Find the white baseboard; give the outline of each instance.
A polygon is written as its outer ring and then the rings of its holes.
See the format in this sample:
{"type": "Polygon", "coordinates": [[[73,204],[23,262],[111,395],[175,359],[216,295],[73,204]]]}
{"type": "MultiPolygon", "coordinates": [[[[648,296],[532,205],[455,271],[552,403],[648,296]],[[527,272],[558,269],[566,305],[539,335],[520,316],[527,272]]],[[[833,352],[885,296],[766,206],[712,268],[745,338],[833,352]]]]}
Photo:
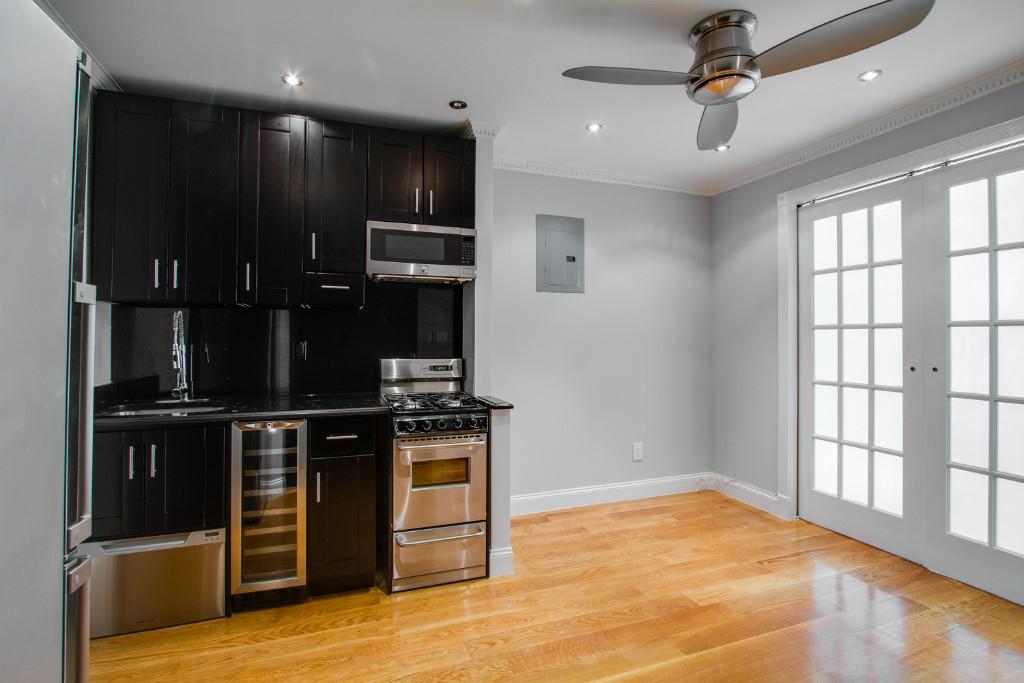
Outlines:
{"type": "Polygon", "coordinates": [[[515,495],[511,496],[511,515],[517,516],[561,509],[578,507],[602,503],[613,502],[696,491],[706,487],[701,482],[715,477],[715,473],[697,473],[606,484],[515,495]]]}
{"type": "MultiPolygon", "coordinates": [[[[745,482],[739,481],[714,472],[703,472],[693,474],[672,476],[515,495],[511,496],[511,516],[517,516],[604,503],[638,499],[704,490],[716,490],[730,497],[784,519],[792,518],[788,512],[791,506],[787,498],[745,482]]],[[[492,575],[494,564],[495,551],[492,551],[492,575]]]]}
{"type": "Polygon", "coordinates": [[[514,556],[512,547],[504,548],[492,548],[490,551],[490,576],[495,577],[499,576],[510,575],[514,573],[514,556]]]}
{"type": "Polygon", "coordinates": [[[793,519],[789,512],[790,506],[788,497],[782,496],[748,483],[730,478],[716,473],[714,485],[706,487],[720,492],[743,503],[762,510],[783,519],[793,519]]]}

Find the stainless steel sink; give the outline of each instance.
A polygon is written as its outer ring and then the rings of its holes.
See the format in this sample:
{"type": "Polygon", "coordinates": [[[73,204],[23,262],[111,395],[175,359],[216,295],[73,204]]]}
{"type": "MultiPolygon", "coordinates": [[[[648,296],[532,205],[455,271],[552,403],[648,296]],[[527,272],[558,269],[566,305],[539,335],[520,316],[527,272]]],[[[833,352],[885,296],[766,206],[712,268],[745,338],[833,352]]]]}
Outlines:
{"type": "Polygon", "coordinates": [[[227,405],[219,403],[210,403],[208,399],[194,399],[187,401],[172,399],[140,404],[125,404],[113,406],[105,410],[96,412],[99,417],[157,416],[185,416],[193,414],[211,413],[225,410],[227,405]],[[194,405],[199,402],[202,405],[194,405]]]}

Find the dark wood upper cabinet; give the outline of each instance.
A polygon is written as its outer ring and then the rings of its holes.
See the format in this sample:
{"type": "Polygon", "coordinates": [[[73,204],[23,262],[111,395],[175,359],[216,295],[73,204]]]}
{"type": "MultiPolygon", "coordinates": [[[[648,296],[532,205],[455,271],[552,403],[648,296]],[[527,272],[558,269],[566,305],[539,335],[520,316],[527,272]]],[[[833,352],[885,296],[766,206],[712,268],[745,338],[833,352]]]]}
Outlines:
{"type": "Polygon", "coordinates": [[[426,137],[424,143],[424,183],[426,191],[426,214],[422,221],[429,224],[456,227],[473,227],[475,223],[475,142],[471,140],[433,137],[426,137]]]}
{"type": "Polygon", "coordinates": [[[367,145],[367,129],[351,124],[308,119],[306,133],[306,211],[304,255],[305,271],[310,272],[361,274],[365,272],[367,145]]]}
{"type": "Polygon", "coordinates": [[[242,113],[240,226],[239,231],[237,301],[245,304],[287,305],[300,303],[303,289],[303,224],[304,218],[306,118],[246,111],[242,113]]]}
{"type": "Polygon", "coordinates": [[[415,133],[384,129],[372,129],[369,137],[368,184],[366,212],[369,220],[415,223],[422,222],[426,197],[423,184],[423,136],[415,133]]]}
{"type": "Polygon", "coordinates": [[[239,171],[239,111],[234,109],[175,101],[171,107],[170,198],[168,210],[167,301],[194,304],[234,304],[236,244],[238,223],[239,171]]]}
{"type": "Polygon", "coordinates": [[[93,235],[92,271],[99,299],[126,302],[163,302],[166,297],[170,111],[170,102],[162,99],[116,93],[100,92],[97,97],[94,148],[92,229],[93,235]]]}

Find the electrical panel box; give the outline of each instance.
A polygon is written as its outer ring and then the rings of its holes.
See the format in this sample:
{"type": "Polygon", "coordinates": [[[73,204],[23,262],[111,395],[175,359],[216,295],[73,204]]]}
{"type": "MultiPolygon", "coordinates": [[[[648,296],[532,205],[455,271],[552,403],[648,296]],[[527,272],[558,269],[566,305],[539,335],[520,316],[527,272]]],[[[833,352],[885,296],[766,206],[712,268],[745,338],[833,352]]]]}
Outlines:
{"type": "Polygon", "coordinates": [[[536,292],[584,293],[584,220],[578,218],[539,214],[536,218],[536,292]]]}

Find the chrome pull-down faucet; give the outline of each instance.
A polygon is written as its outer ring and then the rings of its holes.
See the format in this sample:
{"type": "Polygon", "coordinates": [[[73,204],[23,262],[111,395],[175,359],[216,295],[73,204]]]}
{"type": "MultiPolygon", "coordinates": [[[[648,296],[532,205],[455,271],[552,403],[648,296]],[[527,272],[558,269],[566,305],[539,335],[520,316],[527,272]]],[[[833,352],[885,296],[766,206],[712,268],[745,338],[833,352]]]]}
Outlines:
{"type": "Polygon", "coordinates": [[[173,367],[176,371],[176,386],[171,392],[174,397],[183,400],[189,400],[189,392],[187,372],[187,352],[185,338],[185,330],[183,313],[180,309],[173,314],[172,325],[172,361],[173,367]]]}

